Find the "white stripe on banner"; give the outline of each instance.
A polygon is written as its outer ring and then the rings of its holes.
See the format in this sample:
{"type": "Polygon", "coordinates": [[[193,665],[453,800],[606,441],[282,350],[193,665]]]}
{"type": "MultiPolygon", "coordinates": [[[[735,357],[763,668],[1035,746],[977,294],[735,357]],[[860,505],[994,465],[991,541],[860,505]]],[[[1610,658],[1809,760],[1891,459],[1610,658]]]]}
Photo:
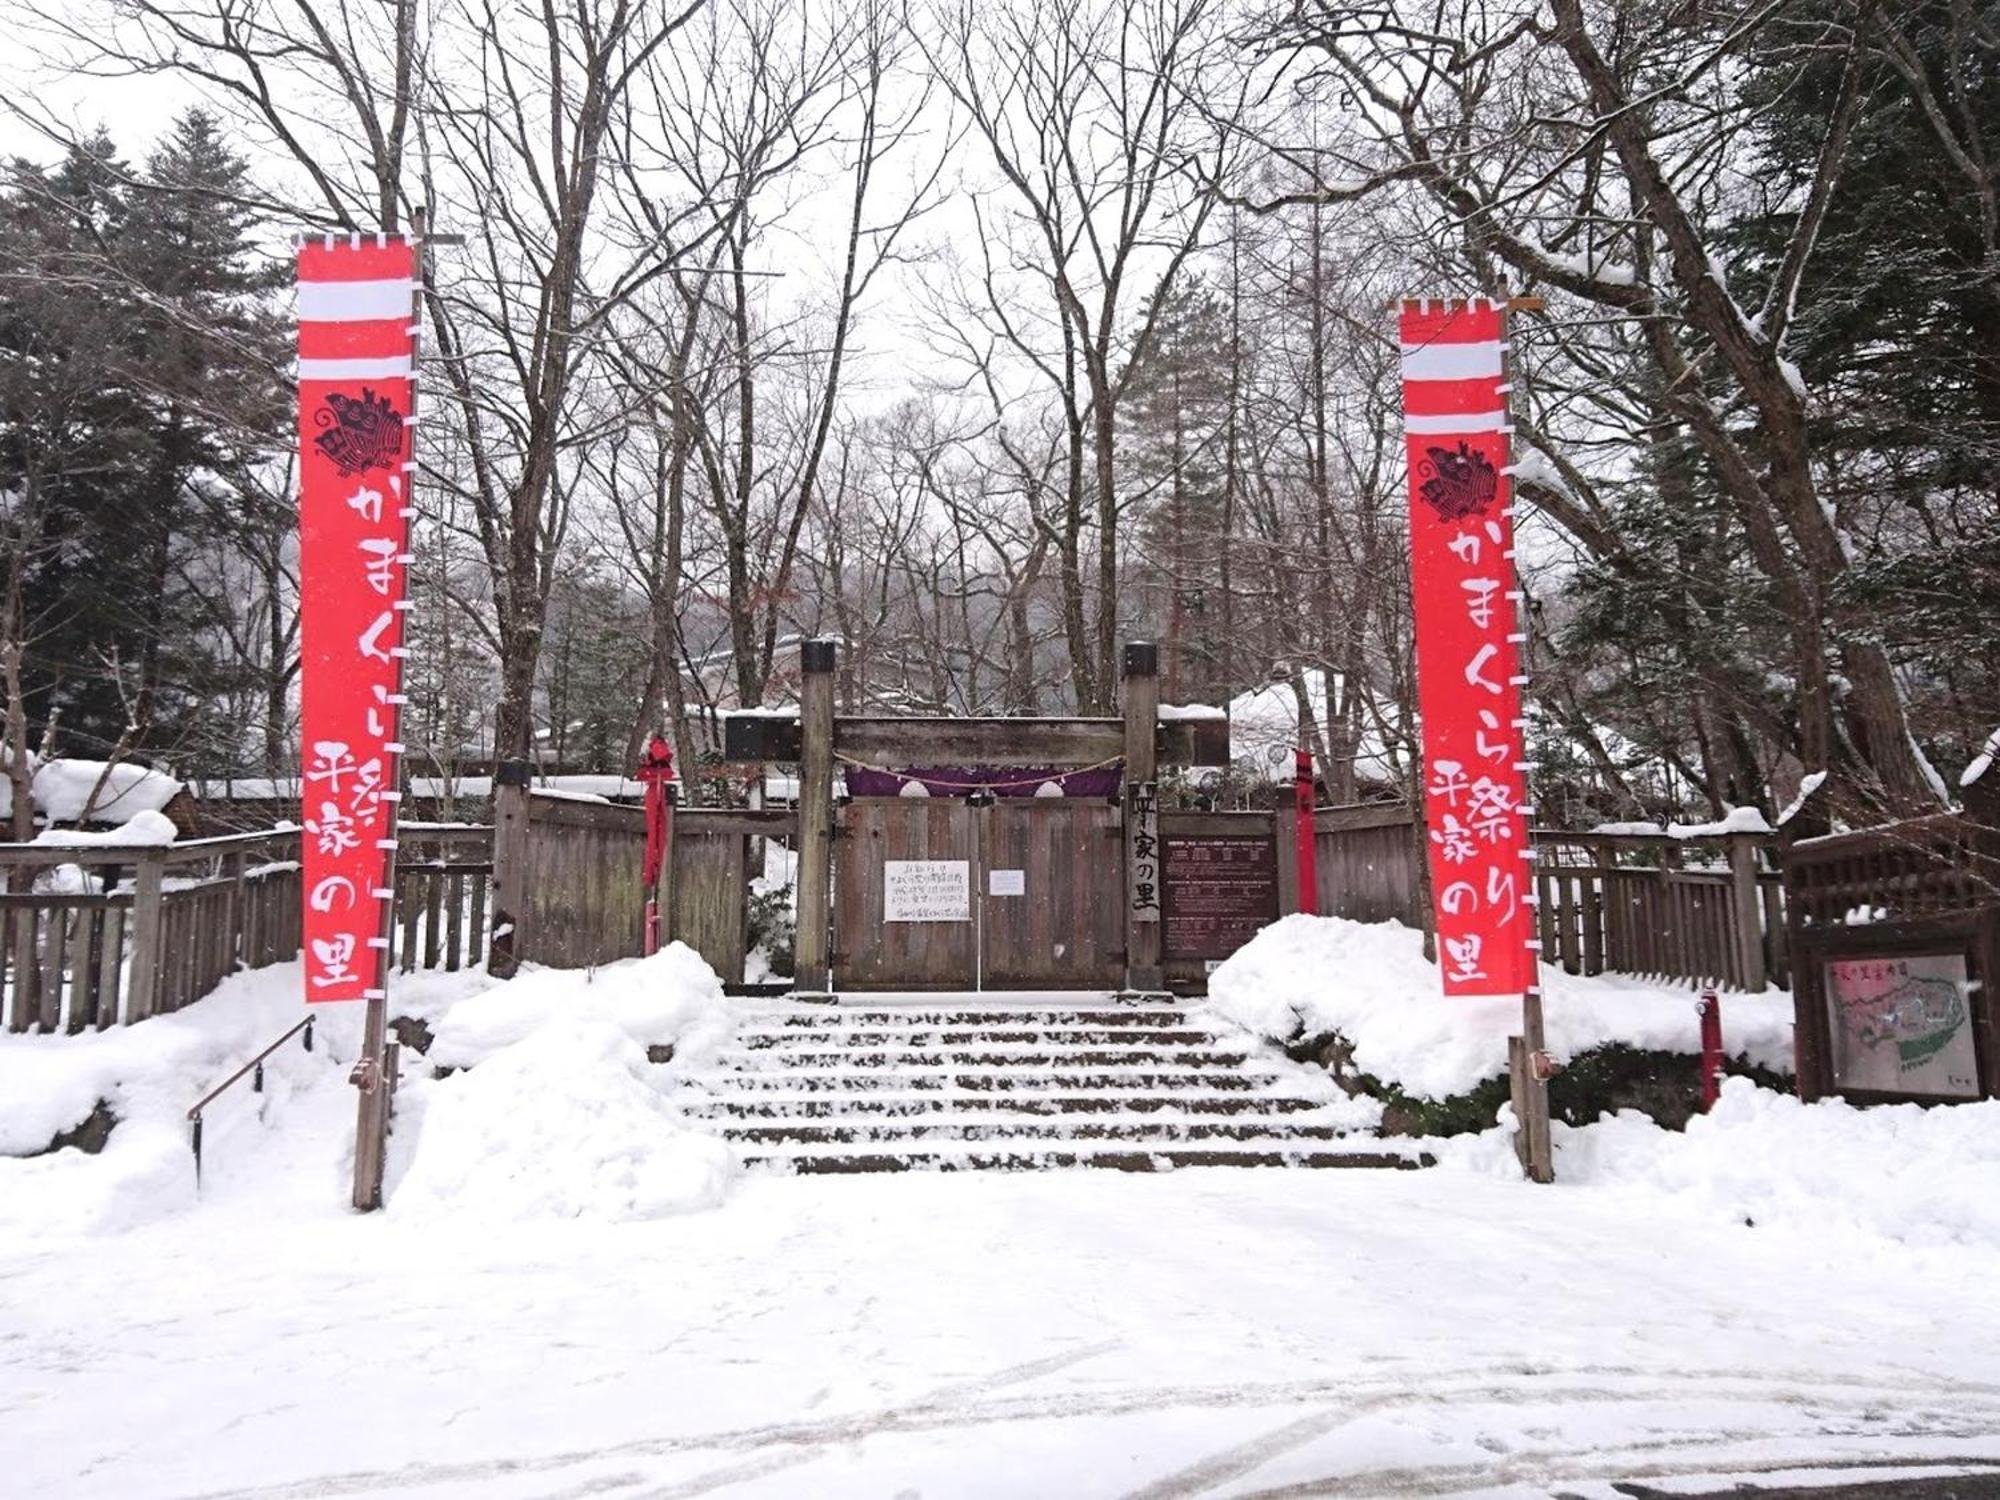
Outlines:
{"type": "Polygon", "coordinates": [[[1402,375],[1405,380],[1442,380],[1498,378],[1502,371],[1502,345],[1495,341],[1478,343],[1439,343],[1402,346],[1402,375]]]}
{"type": "Polygon", "coordinates": [[[1463,434],[1502,431],[1506,424],[1508,415],[1504,410],[1484,413],[1432,415],[1407,414],[1405,418],[1406,432],[1412,435],[1463,434]]]}
{"type": "Polygon", "coordinates": [[[410,378],[412,371],[412,360],[407,356],[386,358],[299,359],[298,377],[299,381],[333,381],[410,378]]]}
{"type": "Polygon", "coordinates": [[[409,279],[369,281],[327,281],[303,280],[298,283],[298,317],[301,322],[334,322],[408,319],[413,305],[413,282],[409,279]]]}

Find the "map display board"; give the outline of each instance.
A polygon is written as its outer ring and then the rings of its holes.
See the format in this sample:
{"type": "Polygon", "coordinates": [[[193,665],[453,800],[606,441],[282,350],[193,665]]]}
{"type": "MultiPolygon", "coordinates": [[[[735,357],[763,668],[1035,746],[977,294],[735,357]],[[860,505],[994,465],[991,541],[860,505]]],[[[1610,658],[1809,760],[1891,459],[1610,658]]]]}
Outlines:
{"type": "Polygon", "coordinates": [[[1979,1097],[1980,1089],[1968,994],[1968,968],[1964,951],[1826,959],[1824,973],[1836,1088],[1843,1090],[1920,1095],[1954,1099],[1979,1097]]]}

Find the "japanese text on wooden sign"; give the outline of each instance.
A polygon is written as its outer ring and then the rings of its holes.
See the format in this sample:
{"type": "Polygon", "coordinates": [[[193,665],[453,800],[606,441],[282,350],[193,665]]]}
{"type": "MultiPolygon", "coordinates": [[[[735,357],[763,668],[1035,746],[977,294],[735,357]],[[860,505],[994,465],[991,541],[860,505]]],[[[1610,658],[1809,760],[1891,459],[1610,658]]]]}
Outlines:
{"type": "Polygon", "coordinates": [[[957,922],[970,920],[970,878],[968,861],[930,860],[884,860],[884,922],[957,922]]]}
{"type": "Polygon", "coordinates": [[[1411,563],[1429,853],[1444,991],[1448,994],[1518,994],[1534,984],[1532,870],[1525,795],[1518,589],[1515,579],[1501,309],[1489,301],[1424,300],[1402,304],[1401,349],[1410,499],[1411,563]]]}
{"type": "Polygon", "coordinates": [[[1163,954],[1170,959],[1220,959],[1230,956],[1279,915],[1277,853],[1274,839],[1268,835],[1166,836],[1164,843],[1164,907],[1163,954]]]}
{"type": "Polygon", "coordinates": [[[1156,923],[1161,919],[1161,858],[1158,818],[1158,788],[1154,782],[1137,782],[1130,786],[1131,844],[1131,868],[1129,898],[1132,920],[1156,923]]]}
{"type": "Polygon", "coordinates": [[[379,991],[388,937],[393,865],[393,804],[398,796],[398,733],[408,531],[409,422],[412,414],[414,250],[408,240],[370,235],[317,241],[301,246],[298,258],[299,331],[301,746],[306,999],[316,1002],[359,1000],[379,991]]]}

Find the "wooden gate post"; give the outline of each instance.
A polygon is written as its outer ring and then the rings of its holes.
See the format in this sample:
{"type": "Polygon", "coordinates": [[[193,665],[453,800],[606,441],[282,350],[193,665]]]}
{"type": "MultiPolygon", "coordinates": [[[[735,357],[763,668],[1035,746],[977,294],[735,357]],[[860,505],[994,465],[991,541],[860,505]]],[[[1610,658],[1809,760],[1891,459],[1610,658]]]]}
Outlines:
{"type": "Polygon", "coordinates": [[[1159,697],[1157,644],[1131,641],[1124,647],[1123,676],[1125,827],[1125,992],[1157,992],[1163,988],[1161,927],[1163,862],[1159,845],[1156,742],[1159,697]]]}
{"type": "Polygon", "coordinates": [[[528,789],[532,770],[526,761],[510,760],[498,762],[494,783],[493,870],[491,880],[491,926],[488,947],[488,971],[500,977],[510,977],[517,969],[519,925],[525,919],[529,905],[524,888],[528,831],[528,789]]]}
{"type": "Polygon", "coordinates": [[[130,929],[131,955],[128,988],[127,1015],[133,1022],[153,1016],[162,999],[161,973],[163,952],[162,932],[164,853],[150,851],[139,856],[135,864],[131,925],[130,929]]]}
{"type": "Polygon", "coordinates": [[[798,863],[794,979],[796,990],[804,995],[830,992],[829,941],[833,820],[832,778],[833,770],[834,693],[838,646],[831,639],[805,641],[801,653],[800,721],[800,781],[798,799],[798,863]]]}
{"type": "Polygon", "coordinates": [[[1763,912],[1758,875],[1758,835],[1734,833],[1725,838],[1731,872],[1732,923],[1735,951],[1731,956],[1736,980],[1746,992],[1757,993],[1766,988],[1767,978],[1762,916],[1763,912]]]}

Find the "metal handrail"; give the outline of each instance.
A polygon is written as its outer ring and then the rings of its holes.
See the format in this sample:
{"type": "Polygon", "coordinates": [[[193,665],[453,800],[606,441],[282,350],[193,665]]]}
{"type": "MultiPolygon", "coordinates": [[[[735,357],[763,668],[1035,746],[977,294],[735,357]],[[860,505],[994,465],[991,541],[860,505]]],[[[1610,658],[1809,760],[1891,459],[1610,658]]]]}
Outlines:
{"type": "Polygon", "coordinates": [[[304,1032],[303,1049],[308,1052],[313,1051],[313,1032],[317,1017],[309,1013],[191,1106],[187,1113],[191,1128],[191,1145],[194,1156],[197,1188],[200,1183],[202,1162],[203,1110],[208,1105],[247,1074],[253,1075],[252,1091],[262,1093],[264,1081],[264,1060],[295,1035],[304,1032]]]}

